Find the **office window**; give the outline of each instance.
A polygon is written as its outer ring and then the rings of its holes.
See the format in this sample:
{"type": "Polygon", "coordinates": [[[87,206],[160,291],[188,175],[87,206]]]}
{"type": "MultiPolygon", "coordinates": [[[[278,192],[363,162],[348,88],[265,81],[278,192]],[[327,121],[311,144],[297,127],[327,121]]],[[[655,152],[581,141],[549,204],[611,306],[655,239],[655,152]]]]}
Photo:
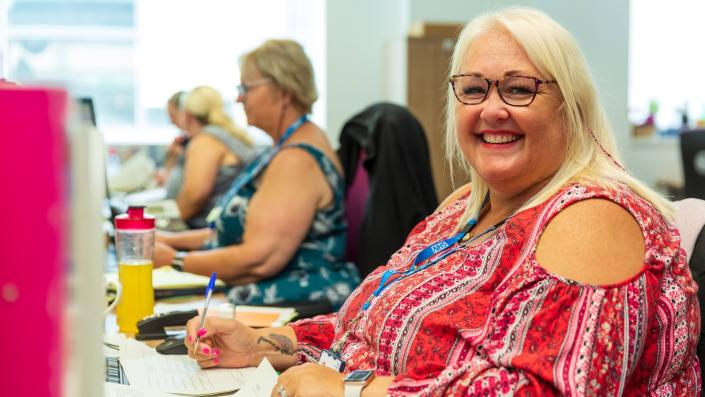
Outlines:
{"type": "Polygon", "coordinates": [[[173,92],[207,84],[220,90],[237,121],[244,124],[245,120],[239,106],[234,106],[236,87],[239,82],[238,56],[269,38],[293,38],[303,45],[313,62],[321,98],[314,109],[314,120],[325,125],[325,0],[261,0],[257,2],[214,0],[8,0],[7,74],[9,79],[24,83],[48,83],[65,85],[74,96],[89,96],[94,98],[98,122],[109,143],[169,142],[176,131],[169,124],[164,107],[167,99],[173,92]]]}
{"type": "Polygon", "coordinates": [[[655,101],[658,107],[655,119],[656,130],[677,129],[681,128],[681,113],[687,112],[690,128],[695,127],[698,120],[705,122],[705,79],[702,68],[705,64],[705,54],[702,50],[702,40],[705,35],[705,26],[702,22],[702,17],[705,13],[705,3],[701,0],[675,0],[666,2],[658,0],[632,0],[630,4],[629,102],[630,120],[636,124],[642,123],[649,114],[649,101],[655,101]]]}

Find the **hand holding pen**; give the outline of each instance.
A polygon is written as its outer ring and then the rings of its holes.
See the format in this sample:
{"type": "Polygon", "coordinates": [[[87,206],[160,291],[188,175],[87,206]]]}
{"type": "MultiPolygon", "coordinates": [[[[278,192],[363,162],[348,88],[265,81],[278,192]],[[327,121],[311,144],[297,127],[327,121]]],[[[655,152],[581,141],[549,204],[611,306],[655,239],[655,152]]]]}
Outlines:
{"type": "Polygon", "coordinates": [[[197,352],[201,337],[204,324],[208,308],[213,292],[215,284],[216,278],[216,274],[214,271],[211,275],[208,285],[205,292],[205,296],[206,298],[203,310],[201,316],[199,330],[194,347],[194,351],[197,352]]]}
{"type": "Polygon", "coordinates": [[[232,368],[237,368],[257,366],[261,360],[261,356],[257,354],[258,347],[269,347],[269,344],[258,345],[259,336],[255,330],[241,323],[233,318],[222,318],[218,316],[205,317],[215,281],[215,272],[211,278],[206,294],[206,302],[201,316],[192,318],[186,325],[187,336],[185,343],[189,351],[189,356],[197,361],[198,365],[203,368],[211,368],[217,366],[232,368]]]}

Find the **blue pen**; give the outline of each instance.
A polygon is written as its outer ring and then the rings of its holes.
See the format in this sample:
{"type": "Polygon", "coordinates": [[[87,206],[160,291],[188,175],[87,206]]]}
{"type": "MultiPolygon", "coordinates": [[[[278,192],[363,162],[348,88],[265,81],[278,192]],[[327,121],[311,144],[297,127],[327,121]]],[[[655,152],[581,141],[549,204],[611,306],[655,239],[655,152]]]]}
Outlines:
{"type": "MultiPolygon", "coordinates": [[[[199,330],[203,328],[207,311],[211,297],[213,293],[214,288],[216,279],[216,274],[214,271],[211,275],[208,285],[205,292],[206,299],[202,313],[200,323],[199,330]]],[[[200,335],[197,336],[194,348],[194,352],[198,352],[198,347],[200,340],[200,335]]]]}

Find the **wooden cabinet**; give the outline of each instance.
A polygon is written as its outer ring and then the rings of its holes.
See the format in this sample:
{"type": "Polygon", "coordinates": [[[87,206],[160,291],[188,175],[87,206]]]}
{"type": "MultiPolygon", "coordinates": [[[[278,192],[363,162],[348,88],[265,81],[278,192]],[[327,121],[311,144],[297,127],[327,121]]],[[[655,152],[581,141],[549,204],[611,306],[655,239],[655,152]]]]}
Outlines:
{"type": "Polygon", "coordinates": [[[429,24],[422,24],[413,29],[407,41],[407,103],[410,110],[419,120],[425,131],[429,147],[432,170],[436,192],[440,202],[454,190],[452,179],[456,188],[466,183],[468,179],[464,172],[460,171],[459,166],[455,166],[454,178],[451,178],[450,171],[445,155],[445,111],[448,86],[448,72],[456,36],[462,25],[429,24]]]}

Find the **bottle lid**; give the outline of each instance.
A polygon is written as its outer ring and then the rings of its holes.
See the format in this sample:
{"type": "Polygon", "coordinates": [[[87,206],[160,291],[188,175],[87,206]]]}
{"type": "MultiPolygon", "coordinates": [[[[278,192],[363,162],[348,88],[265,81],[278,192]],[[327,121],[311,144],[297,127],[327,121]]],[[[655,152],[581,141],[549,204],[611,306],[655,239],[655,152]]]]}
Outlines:
{"type": "Polygon", "coordinates": [[[155,229],[155,217],[144,213],[144,206],[130,206],[126,214],[122,214],[115,217],[115,228],[119,230],[132,229],[142,230],[155,229]]]}

